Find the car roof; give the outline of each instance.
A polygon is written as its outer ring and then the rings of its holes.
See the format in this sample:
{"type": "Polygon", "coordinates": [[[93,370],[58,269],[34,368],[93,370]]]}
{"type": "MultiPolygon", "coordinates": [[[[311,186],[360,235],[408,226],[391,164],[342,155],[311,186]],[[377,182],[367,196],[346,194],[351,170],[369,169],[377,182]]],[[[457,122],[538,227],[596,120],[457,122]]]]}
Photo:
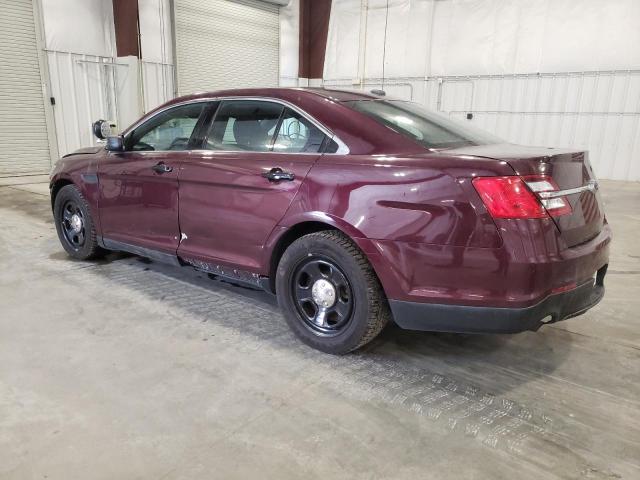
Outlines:
{"type": "Polygon", "coordinates": [[[381,98],[379,95],[357,90],[317,87],[309,87],[304,89],[305,90],[314,94],[337,101],[346,101],[368,99],[377,99],[381,98]]]}
{"type": "Polygon", "coordinates": [[[189,95],[185,95],[174,99],[168,103],[175,103],[202,98],[244,96],[269,97],[285,99],[291,97],[292,93],[298,96],[318,96],[339,102],[357,100],[367,100],[380,99],[380,96],[366,92],[354,90],[326,88],[318,87],[279,87],[277,88],[252,88],[197,92],[189,95]]]}
{"type": "Polygon", "coordinates": [[[342,102],[361,100],[369,101],[380,100],[386,97],[367,92],[327,88],[292,87],[288,88],[280,87],[278,88],[255,88],[222,90],[196,93],[175,98],[155,109],[126,130],[125,134],[158,112],[180,103],[237,97],[250,98],[269,98],[291,104],[304,112],[346,144],[351,154],[382,154],[402,152],[407,154],[425,152],[424,148],[413,141],[371,118],[354,110],[342,102]]]}

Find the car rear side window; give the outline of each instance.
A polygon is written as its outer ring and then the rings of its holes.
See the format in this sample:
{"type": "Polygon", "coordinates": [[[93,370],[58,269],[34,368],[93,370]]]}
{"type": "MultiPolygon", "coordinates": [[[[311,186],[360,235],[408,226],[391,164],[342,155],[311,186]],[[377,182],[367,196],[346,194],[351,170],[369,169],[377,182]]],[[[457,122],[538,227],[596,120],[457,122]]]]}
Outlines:
{"type": "Polygon", "coordinates": [[[216,113],[208,133],[205,148],[211,150],[234,151],[253,151],[264,152],[271,151],[275,132],[284,109],[282,105],[273,102],[246,100],[237,100],[235,101],[223,101],[216,113]]]}
{"type": "Polygon", "coordinates": [[[278,152],[303,153],[316,153],[321,152],[326,135],[321,131],[312,123],[299,113],[287,108],[286,108],[280,123],[278,131],[273,147],[273,151],[278,152]]]}
{"type": "Polygon", "coordinates": [[[172,108],[156,115],[133,131],[128,141],[128,149],[135,151],[172,151],[188,149],[190,139],[203,108],[204,103],[195,103],[172,108]]]}
{"type": "Polygon", "coordinates": [[[412,102],[391,100],[387,101],[377,100],[358,100],[345,102],[345,104],[384,125],[428,148],[450,148],[467,145],[477,145],[501,143],[500,139],[489,134],[476,129],[467,127],[428,110],[412,102]]]}

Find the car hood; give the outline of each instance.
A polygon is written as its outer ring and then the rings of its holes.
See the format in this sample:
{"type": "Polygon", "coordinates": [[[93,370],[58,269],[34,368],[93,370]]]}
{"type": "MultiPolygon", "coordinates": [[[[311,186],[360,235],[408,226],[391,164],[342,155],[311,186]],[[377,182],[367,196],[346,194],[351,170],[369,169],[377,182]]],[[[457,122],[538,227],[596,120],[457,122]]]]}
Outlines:
{"type": "Polygon", "coordinates": [[[71,156],[85,154],[95,154],[103,150],[105,146],[94,146],[92,147],[87,147],[81,148],[73,152],[67,154],[62,157],[62,158],[66,158],[71,156]]]}

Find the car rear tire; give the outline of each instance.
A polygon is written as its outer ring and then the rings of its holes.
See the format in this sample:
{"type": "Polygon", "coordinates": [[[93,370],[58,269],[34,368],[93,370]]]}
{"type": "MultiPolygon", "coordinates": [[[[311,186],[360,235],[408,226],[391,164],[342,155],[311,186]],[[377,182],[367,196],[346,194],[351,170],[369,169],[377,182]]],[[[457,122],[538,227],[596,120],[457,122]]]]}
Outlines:
{"type": "Polygon", "coordinates": [[[278,300],[289,326],[299,338],[307,344],[326,353],[345,354],[363,346],[375,338],[382,330],[391,316],[388,304],[381,285],[366,257],[353,241],[339,231],[329,230],[305,235],[292,243],[284,253],[279,263],[276,275],[276,289],[278,300]]]}
{"type": "Polygon", "coordinates": [[[90,260],[101,256],[106,252],[98,246],[94,220],[91,215],[89,205],[78,188],[74,185],[65,185],[57,194],[54,201],[54,218],[58,236],[63,247],[71,257],[81,260],[90,260]]]}

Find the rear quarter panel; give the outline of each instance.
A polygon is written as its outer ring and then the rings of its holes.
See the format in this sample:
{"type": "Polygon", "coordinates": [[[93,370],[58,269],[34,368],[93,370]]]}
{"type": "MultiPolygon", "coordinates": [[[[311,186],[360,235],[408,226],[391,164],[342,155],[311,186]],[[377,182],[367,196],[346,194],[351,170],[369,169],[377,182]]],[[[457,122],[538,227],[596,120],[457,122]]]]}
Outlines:
{"type": "Polygon", "coordinates": [[[508,165],[498,162],[459,160],[437,156],[413,158],[386,156],[337,156],[325,155],[314,165],[281,224],[287,227],[305,219],[322,221],[323,215],[348,229],[350,235],[360,238],[459,246],[498,247],[501,241],[494,224],[469,181],[475,176],[514,174],[508,165]]]}
{"type": "Polygon", "coordinates": [[[506,175],[513,174],[512,168],[504,162],[446,157],[434,154],[415,157],[325,155],[314,165],[280,225],[282,231],[303,221],[320,221],[334,226],[350,236],[368,256],[389,296],[402,296],[411,286],[413,268],[426,262],[455,263],[455,253],[468,249],[494,249],[501,246],[502,241],[494,223],[471,184],[473,176],[506,175]],[[408,248],[394,250],[394,246],[401,244],[408,248]],[[408,259],[404,252],[413,252],[408,259]]]}

